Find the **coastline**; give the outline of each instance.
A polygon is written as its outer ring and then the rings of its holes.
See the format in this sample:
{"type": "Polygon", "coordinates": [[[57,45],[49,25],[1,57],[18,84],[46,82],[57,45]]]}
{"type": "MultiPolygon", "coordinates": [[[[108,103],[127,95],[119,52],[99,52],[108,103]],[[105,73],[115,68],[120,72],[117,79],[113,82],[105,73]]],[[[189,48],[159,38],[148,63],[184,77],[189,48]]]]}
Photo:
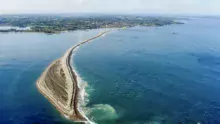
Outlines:
{"type": "Polygon", "coordinates": [[[66,52],[61,58],[54,61],[48,66],[36,82],[36,84],[37,88],[42,95],[52,103],[55,107],[63,116],[72,121],[77,122],[91,123],[80,108],[79,101],[83,99],[79,97],[82,97],[81,92],[85,89],[81,89],[79,85],[79,79],[78,75],[75,70],[71,65],[71,61],[72,53],[75,50],[81,45],[88,42],[100,37],[109,32],[111,31],[109,30],[105,31],[104,31],[93,37],[77,44],[67,50],[66,52]],[[59,94],[55,91],[60,92],[62,91],[54,90],[55,86],[52,85],[58,85],[64,89],[60,89],[66,94],[65,96],[65,100],[61,99],[64,97],[63,94],[59,94]]]}

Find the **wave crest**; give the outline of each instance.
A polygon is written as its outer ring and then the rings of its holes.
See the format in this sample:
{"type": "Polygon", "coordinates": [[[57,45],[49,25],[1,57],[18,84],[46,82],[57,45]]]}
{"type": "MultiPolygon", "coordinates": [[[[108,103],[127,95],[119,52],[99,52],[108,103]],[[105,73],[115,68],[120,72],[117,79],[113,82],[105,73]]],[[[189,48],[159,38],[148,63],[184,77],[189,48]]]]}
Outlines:
{"type": "Polygon", "coordinates": [[[90,108],[89,109],[87,114],[90,114],[88,115],[93,121],[97,122],[98,120],[98,122],[103,121],[113,121],[117,119],[118,117],[118,116],[115,109],[111,106],[107,104],[97,104],[95,105],[94,105],[90,108]]]}

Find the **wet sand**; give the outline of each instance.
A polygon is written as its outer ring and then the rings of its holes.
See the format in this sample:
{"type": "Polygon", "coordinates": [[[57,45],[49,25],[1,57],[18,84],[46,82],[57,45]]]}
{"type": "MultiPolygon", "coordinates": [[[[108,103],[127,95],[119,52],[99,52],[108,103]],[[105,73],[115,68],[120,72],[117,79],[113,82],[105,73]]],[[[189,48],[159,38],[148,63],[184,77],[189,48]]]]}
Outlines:
{"type": "Polygon", "coordinates": [[[60,58],[52,62],[45,70],[39,78],[36,83],[36,85],[41,94],[43,94],[56,108],[63,116],[73,121],[78,122],[89,122],[89,121],[80,108],[79,101],[82,100],[81,96],[80,96],[82,89],[80,89],[77,75],[75,72],[74,68],[72,68],[70,63],[72,52],[81,45],[88,42],[100,37],[109,32],[110,31],[105,31],[101,33],[100,33],[96,36],[77,44],[72,47],[66,51],[66,53],[60,58]]]}

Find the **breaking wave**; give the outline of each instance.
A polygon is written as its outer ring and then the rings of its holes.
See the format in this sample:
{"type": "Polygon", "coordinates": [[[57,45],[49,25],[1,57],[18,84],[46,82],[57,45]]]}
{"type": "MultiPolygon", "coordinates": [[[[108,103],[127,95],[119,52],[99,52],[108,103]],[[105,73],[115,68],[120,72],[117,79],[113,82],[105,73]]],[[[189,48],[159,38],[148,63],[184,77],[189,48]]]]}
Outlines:
{"type": "MultiPolygon", "coordinates": [[[[110,105],[106,104],[98,104],[91,106],[93,107],[88,107],[87,105],[89,102],[89,96],[94,90],[87,82],[83,80],[77,71],[77,70],[73,62],[73,59],[72,60],[71,58],[72,68],[73,70],[76,75],[78,83],[78,87],[80,88],[80,96],[79,105],[80,105],[78,109],[80,110],[81,114],[85,116],[88,120],[87,124],[95,124],[97,122],[115,121],[118,117],[118,116],[115,109],[110,105]]],[[[75,51],[79,48],[75,49],[71,57],[74,58],[75,52],[75,51]]]]}

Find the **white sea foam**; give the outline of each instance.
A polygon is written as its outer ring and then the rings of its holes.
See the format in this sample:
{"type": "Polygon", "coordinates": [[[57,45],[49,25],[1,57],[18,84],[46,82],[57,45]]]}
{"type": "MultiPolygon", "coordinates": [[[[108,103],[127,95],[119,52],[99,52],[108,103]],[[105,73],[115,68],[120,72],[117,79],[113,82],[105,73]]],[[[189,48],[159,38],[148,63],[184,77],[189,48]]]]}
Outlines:
{"type": "MultiPolygon", "coordinates": [[[[78,72],[77,74],[76,68],[74,66],[73,59],[76,51],[78,50],[79,46],[73,50],[71,58],[71,66],[72,70],[75,74],[77,79],[78,85],[76,86],[80,89],[79,96],[79,104],[78,109],[83,116],[88,120],[86,123],[87,124],[95,124],[95,122],[93,122],[93,119],[91,120],[85,115],[90,115],[95,113],[93,112],[99,112],[104,113],[99,116],[100,117],[96,117],[92,116],[97,120],[103,120],[116,119],[118,117],[114,108],[111,106],[107,104],[100,104],[94,105],[94,106],[90,108],[86,108],[86,106],[89,101],[89,94],[85,91],[86,87],[88,87],[88,83],[81,78],[79,74],[78,72]],[[86,114],[85,113],[86,111],[86,114]]],[[[101,36],[105,36],[105,33],[104,35],[101,36]]]]}
{"type": "Polygon", "coordinates": [[[97,104],[93,106],[90,108],[86,107],[86,106],[89,101],[89,95],[85,89],[89,87],[89,89],[87,90],[94,91],[94,89],[90,86],[89,86],[87,82],[83,80],[77,72],[75,69],[74,72],[77,76],[77,79],[80,90],[81,90],[80,94],[80,98],[79,105],[80,103],[79,109],[82,115],[83,115],[87,118],[88,122],[86,123],[91,124],[95,124],[96,121],[108,121],[115,120],[119,117],[118,116],[115,109],[110,105],[106,104],[97,104]],[[88,115],[90,118],[90,119],[87,117],[88,115]]]}
{"type": "Polygon", "coordinates": [[[97,104],[88,109],[88,113],[93,120],[94,121],[115,121],[118,117],[118,115],[116,111],[111,105],[107,104],[97,104]]]}
{"type": "MultiPolygon", "coordinates": [[[[95,123],[89,120],[89,119],[84,112],[84,111],[86,104],[85,98],[87,95],[85,88],[86,88],[87,84],[83,79],[82,81],[82,79],[78,73],[77,74],[76,68],[75,68],[73,63],[73,59],[71,59],[71,65],[72,63],[71,67],[76,76],[78,84],[77,86],[80,90],[79,95],[79,102],[78,100],[79,104],[78,109],[83,116],[87,119],[87,122],[84,123],[89,124],[95,124],[95,123]]],[[[79,47],[78,47],[74,49],[73,52],[72,57],[70,58],[74,58],[75,52],[79,47]]]]}

